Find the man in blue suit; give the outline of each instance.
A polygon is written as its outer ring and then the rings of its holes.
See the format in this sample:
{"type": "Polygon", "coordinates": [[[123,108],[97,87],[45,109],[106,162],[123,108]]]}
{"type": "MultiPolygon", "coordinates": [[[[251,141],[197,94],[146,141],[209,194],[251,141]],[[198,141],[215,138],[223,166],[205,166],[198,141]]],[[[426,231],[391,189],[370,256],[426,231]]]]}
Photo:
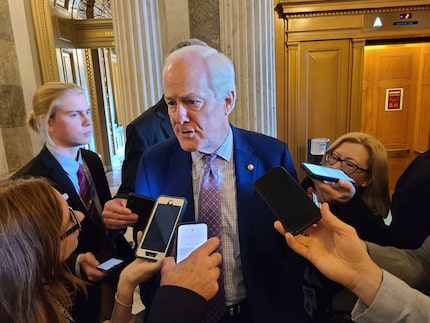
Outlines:
{"type": "MultiPolygon", "coordinates": [[[[213,48],[200,46],[188,46],[172,52],[166,59],[163,76],[164,94],[175,137],[150,147],[143,153],[136,178],[136,193],[156,198],[161,194],[187,197],[188,203],[182,222],[199,220],[198,214],[200,186],[203,169],[203,155],[217,153],[213,169],[220,181],[223,259],[222,267],[225,289],[225,314],[218,322],[303,322],[307,319],[303,306],[302,280],[303,276],[303,259],[293,253],[273,228],[275,216],[253,188],[254,181],[275,166],[283,166],[297,179],[296,171],[286,144],[276,139],[260,134],[236,128],[229,123],[228,118],[234,107],[236,96],[235,73],[231,60],[213,48]]],[[[131,222],[126,212],[104,212],[105,222],[118,228],[131,222]]],[[[141,286],[141,293],[147,294],[143,301],[150,312],[153,287],[157,284],[153,278],[152,285],[147,282],[141,286]]]]}
{"type": "Polygon", "coordinates": [[[226,313],[220,322],[283,322],[287,319],[293,322],[301,322],[305,320],[301,282],[303,276],[301,260],[288,249],[273,228],[274,215],[255,191],[253,185],[254,181],[275,166],[284,166],[293,176],[297,176],[287,145],[281,141],[256,133],[235,128],[229,123],[228,118],[234,106],[236,97],[235,77],[233,64],[226,56],[212,48],[200,46],[187,46],[170,54],[165,63],[163,85],[170,118],[176,137],[151,147],[142,156],[136,178],[136,193],[156,198],[160,194],[187,197],[188,203],[183,222],[198,220],[198,200],[203,164],[202,155],[217,153],[214,168],[221,180],[220,187],[221,197],[223,260],[222,270],[224,275],[226,306],[226,313]]]}

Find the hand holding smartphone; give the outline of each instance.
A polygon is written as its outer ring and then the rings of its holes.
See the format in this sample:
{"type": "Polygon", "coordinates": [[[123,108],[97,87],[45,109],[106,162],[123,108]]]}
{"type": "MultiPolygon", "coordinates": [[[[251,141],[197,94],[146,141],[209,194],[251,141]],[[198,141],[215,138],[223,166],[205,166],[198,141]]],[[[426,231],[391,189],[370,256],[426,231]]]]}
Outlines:
{"type": "Polygon", "coordinates": [[[176,262],[179,263],[187,257],[196,249],[206,242],[208,238],[208,231],[207,224],[202,222],[198,222],[194,223],[183,223],[178,226],[177,242],[176,244],[177,248],[176,253],[176,262]]]}
{"type": "Polygon", "coordinates": [[[138,214],[139,218],[134,227],[139,231],[143,231],[147,224],[153,208],[155,203],[154,199],[146,196],[133,193],[130,193],[128,197],[126,207],[130,209],[134,213],[138,214]]]}
{"type": "Polygon", "coordinates": [[[136,256],[151,261],[157,261],[160,259],[164,258],[168,250],[177,225],[187,205],[187,200],[182,197],[165,196],[161,195],[157,199],[153,208],[146,228],[136,250],[136,256]]]}
{"type": "Polygon", "coordinates": [[[313,164],[302,162],[301,166],[310,177],[313,178],[325,181],[334,182],[338,182],[339,179],[343,179],[349,181],[354,184],[355,180],[347,175],[340,169],[328,167],[320,165],[313,164]]]}
{"type": "Polygon", "coordinates": [[[255,188],[281,222],[285,229],[295,235],[302,233],[307,228],[320,220],[321,216],[319,208],[313,202],[307,194],[290,174],[282,167],[275,167],[259,178],[254,183],[255,188]]]}

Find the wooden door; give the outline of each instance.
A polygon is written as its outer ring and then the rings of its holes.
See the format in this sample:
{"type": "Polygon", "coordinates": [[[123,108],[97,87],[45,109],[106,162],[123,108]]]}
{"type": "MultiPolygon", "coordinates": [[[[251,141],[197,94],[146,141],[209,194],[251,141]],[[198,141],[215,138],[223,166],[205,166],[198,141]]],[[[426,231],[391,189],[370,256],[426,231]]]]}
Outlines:
{"type": "Polygon", "coordinates": [[[387,45],[369,46],[365,47],[363,82],[363,98],[361,130],[376,137],[384,144],[389,156],[390,178],[390,190],[393,191],[396,181],[403,171],[416,156],[429,148],[430,80],[430,44],[400,44],[398,45],[387,45]]]}

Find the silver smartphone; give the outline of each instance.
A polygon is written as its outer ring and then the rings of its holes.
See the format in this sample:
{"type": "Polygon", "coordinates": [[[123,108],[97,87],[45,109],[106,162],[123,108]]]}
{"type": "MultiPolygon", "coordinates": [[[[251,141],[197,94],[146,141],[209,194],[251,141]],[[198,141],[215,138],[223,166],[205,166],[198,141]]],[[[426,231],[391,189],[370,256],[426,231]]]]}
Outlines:
{"type": "Polygon", "coordinates": [[[136,256],[151,261],[157,261],[165,257],[173,237],[178,223],[187,205],[187,200],[182,197],[167,196],[161,195],[156,200],[142,238],[139,243],[136,249],[136,256]]]}
{"type": "Polygon", "coordinates": [[[343,179],[349,181],[354,184],[355,180],[347,175],[339,169],[320,165],[301,162],[301,166],[306,172],[310,177],[324,181],[334,182],[338,182],[339,179],[343,179]]]}
{"type": "Polygon", "coordinates": [[[196,249],[206,242],[208,237],[208,231],[207,224],[203,222],[195,222],[191,223],[187,223],[179,224],[178,229],[176,245],[176,262],[179,263],[187,257],[196,249]]]}

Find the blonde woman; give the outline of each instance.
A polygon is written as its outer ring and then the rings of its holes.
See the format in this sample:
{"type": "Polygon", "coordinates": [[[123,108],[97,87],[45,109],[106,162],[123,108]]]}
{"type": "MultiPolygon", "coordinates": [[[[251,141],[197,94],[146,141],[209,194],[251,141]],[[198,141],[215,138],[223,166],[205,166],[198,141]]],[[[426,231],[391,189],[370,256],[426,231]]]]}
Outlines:
{"type": "MultiPolygon", "coordinates": [[[[361,239],[383,244],[387,240],[388,229],[383,220],[387,215],[390,207],[388,183],[388,158],[384,147],[380,141],[374,137],[361,132],[350,132],[339,137],[332,143],[323,157],[322,164],[326,166],[340,169],[355,180],[355,184],[341,180],[337,183],[325,182],[308,178],[302,182],[302,186],[310,195],[313,191],[321,203],[326,202],[330,205],[330,209],[337,217],[355,228],[361,239]]],[[[340,321],[348,321],[351,309],[347,306],[353,306],[353,300],[348,305],[348,298],[338,292],[342,290],[341,286],[328,280],[310,265],[308,265],[308,274],[305,278],[305,284],[309,295],[315,296],[304,301],[310,304],[311,315],[315,322],[340,321]],[[338,299],[342,299],[342,306],[338,305],[338,299]]]]}
{"type": "Polygon", "coordinates": [[[322,159],[322,164],[326,166],[341,169],[356,181],[353,187],[349,182],[329,183],[317,180],[304,179],[302,185],[309,193],[314,191],[320,202],[328,202],[333,213],[338,217],[355,228],[362,239],[380,243],[385,238],[379,234],[387,229],[382,221],[388,214],[390,207],[390,200],[388,184],[388,157],[385,149],[381,142],[373,136],[360,132],[350,132],[339,137],[331,144],[322,159]]]}
{"type": "Polygon", "coordinates": [[[41,86],[36,92],[33,99],[33,109],[28,118],[28,123],[31,128],[40,135],[45,144],[40,153],[16,173],[13,177],[44,177],[50,180],[60,192],[68,197],[67,202],[74,209],[82,212],[85,216],[82,226],[82,230],[77,248],[67,260],[70,269],[79,277],[91,283],[88,288],[88,297],[77,297],[73,312],[74,317],[79,321],[94,322],[110,318],[113,305],[113,297],[118,277],[118,271],[108,275],[96,268],[103,261],[113,256],[123,258],[128,261],[134,259],[133,253],[129,245],[122,235],[110,236],[101,218],[101,212],[106,201],[110,200],[111,196],[103,165],[98,155],[95,152],[82,148],[91,141],[93,130],[91,111],[83,89],[75,84],[62,82],[50,82],[41,86]]]}

